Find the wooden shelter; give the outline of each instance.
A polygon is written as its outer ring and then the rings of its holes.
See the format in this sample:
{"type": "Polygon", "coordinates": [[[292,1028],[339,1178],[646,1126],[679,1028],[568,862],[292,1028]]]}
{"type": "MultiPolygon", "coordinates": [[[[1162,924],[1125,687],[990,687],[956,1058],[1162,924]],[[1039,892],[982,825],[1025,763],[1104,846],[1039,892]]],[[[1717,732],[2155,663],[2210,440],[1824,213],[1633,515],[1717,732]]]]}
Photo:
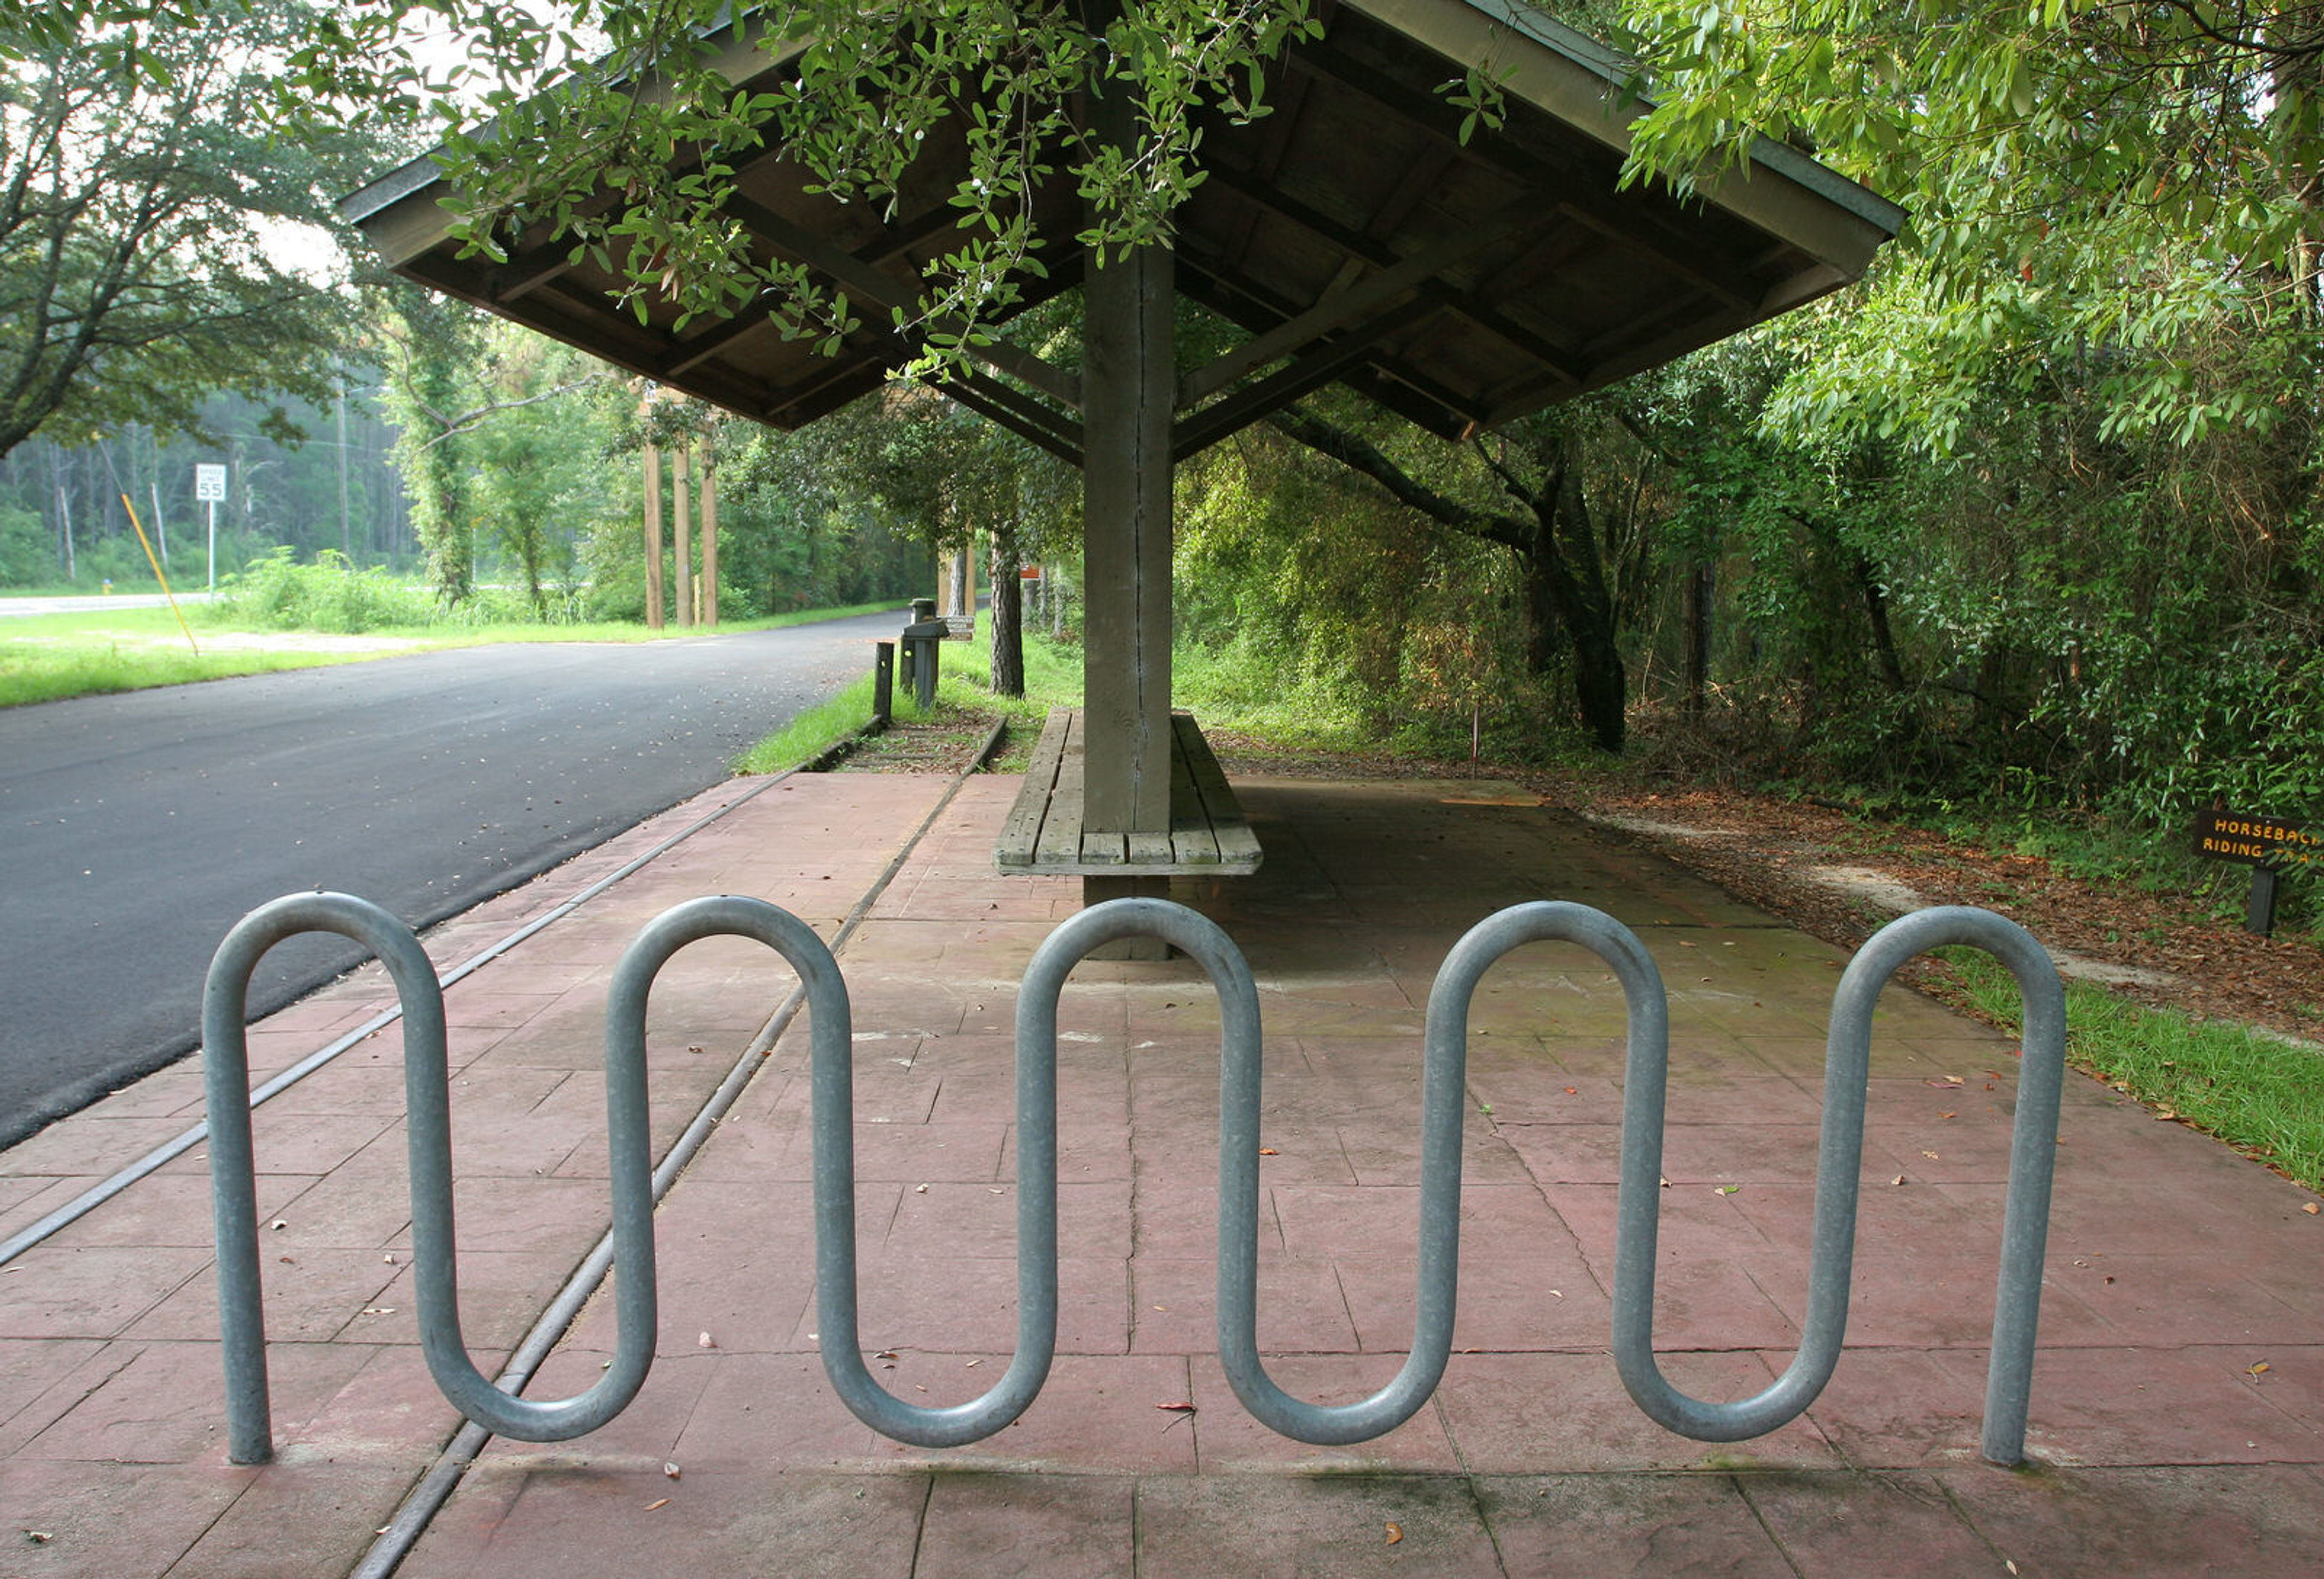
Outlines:
{"type": "MultiPolygon", "coordinates": [[[[1087,651],[1084,826],[1136,836],[1169,830],[1171,479],[1173,464],[1334,380],[1450,439],[1484,429],[1676,357],[1854,280],[1901,224],[1901,210],[1790,148],[1761,143],[1748,169],[1685,199],[1657,185],[1617,186],[1632,118],[1617,56],[1516,0],[1323,0],[1321,40],[1294,46],[1274,68],[1271,116],[1204,128],[1204,180],[1177,216],[1175,243],[1100,268],[1072,242],[1083,220],[1070,178],[1039,197],[1047,278],[1030,282],[1029,303],[1079,286],[1087,326],[1078,369],[1053,365],[1019,345],[996,344],[946,393],[1084,470],[1087,651]],[[1475,61],[1505,83],[1507,124],[1461,141],[1461,112],[1437,89],[1475,61]],[[1174,341],[1175,294],[1196,300],[1247,337],[1201,365],[1182,366],[1174,341]]],[[[434,164],[421,159],[357,192],[342,206],[400,272],[734,411],[785,429],[803,425],[874,389],[917,347],[886,326],[889,308],[916,301],[920,264],[957,246],[962,150],[934,134],[890,209],[815,195],[801,168],[772,153],[743,167],[726,208],[768,255],[803,263],[869,310],[835,357],[781,336],[758,312],[675,328],[675,309],[636,313],[616,299],[622,282],[551,235],[530,236],[503,262],[458,257],[434,164]]],[[[725,74],[748,88],[782,77],[791,60],[732,38],[725,74]]],[[[1126,135],[1120,99],[1091,103],[1100,134],[1126,135]]]]}

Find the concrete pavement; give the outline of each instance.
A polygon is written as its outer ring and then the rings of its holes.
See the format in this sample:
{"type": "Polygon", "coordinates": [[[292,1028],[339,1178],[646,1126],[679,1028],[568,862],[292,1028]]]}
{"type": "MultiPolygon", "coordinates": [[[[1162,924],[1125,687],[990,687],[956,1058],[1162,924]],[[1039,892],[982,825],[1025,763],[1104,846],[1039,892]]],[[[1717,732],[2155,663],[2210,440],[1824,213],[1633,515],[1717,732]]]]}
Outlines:
{"type": "MultiPolygon", "coordinates": [[[[1609,1355],[1621,1001],[1594,958],[1535,945],[1494,968],[1472,1013],[1460,1314],[1447,1380],[1414,1420],[1369,1445],[1317,1449],[1273,1436],[1243,1414],[1214,1354],[1217,1013],[1192,965],[1084,964],[1065,995],[1060,1065],[1062,1324],[1051,1380],[1018,1424],[970,1448],[903,1448],[856,1424],[823,1380],[813,1284],[804,1020],[788,1028],[661,1206],[659,1358],[634,1405],[599,1433],[562,1445],[489,1444],[396,1571],[403,1575],[796,1574],[2287,1574],[2324,1569],[2324,1231],[2305,1191],[2070,1075],[2032,1411],[2033,1468],[2003,1472],[1975,1456],[2016,1061],[2005,1039],[1895,988],[1879,1010],[1849,1352],[1806,1417],[1754,1443],[1705,1445],[1655,1427],[1627,1399],[1609,1355]]],[[[1539,897],[1597,904],[1638,930],[1672,993],[1674,1037],[1656,1341],[1674,1381],[1709,1398],[1756,1393],[1787,1362],[1799,1334],[1826,1007],[1843,957],[1687,876],[1488,782],[1238,781],[1268,853],[1263,873],[1174,893],[1222,922],[1251,962],[1266,1016],[1259,1340],[1277,1380],[1305,1398],[1348,1402],[1393,1375],[1413,1328],[1421,1006],[1444,951],[1490,910],[1539,897]]],[[[464,1317],[480,1364],[511,1349],[604,1225],[600,1010],[610,964],[646,919],[697,893],[752,892],[794,910],[826,936],[895,867],[839,956],[853,998],[863,1350],[876,1377],[908,1402],[963,1402],[1005,1367],[1014,1334],[1014,1135],[1010,1035],[1017,983],[1037,943],[1078,904],[1076,883],[993,875],[989,853],[1017,780],[835,774],[777,784],[449,989],[464,1317]]],[[[256,1129],[278,1459],[263,1468],[226,1464],[204,1162],[189,1154],[0,1270],[0,1571],[47,1575],[337,1574],[353,1571],[460,1422],[427,1378],[411,1323],[397,1036],[388,1028],[261,1110],[256,1129]]],[[[752,945],[690,947],[658,983],[650,1041],[658,1146],[666,1145],[768,1020],[788,974],[752,945]]],[[[199,1116],[197,1072],[167,1070],[0,1156],[0,1236],[199,1116]]],[[[438,963],[463,957],[751,786],[719,790],[430,934],[438,963]]],[[[374,966],[254,1027],[253,1059],[284,1066],[388,1001],[374,966]]],[[[614,1326],[601,1294],[530,1390],[576,1392],[602,1371],[614,1326]]]]}

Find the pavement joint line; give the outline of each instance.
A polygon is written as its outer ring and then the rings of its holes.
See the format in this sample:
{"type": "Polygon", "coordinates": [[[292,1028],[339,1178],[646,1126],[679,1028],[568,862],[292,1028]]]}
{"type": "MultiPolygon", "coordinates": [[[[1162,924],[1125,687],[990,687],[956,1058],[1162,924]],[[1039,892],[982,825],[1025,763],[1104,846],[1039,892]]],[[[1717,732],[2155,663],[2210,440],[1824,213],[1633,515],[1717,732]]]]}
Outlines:
{"type": "MultiPolygon", "coordinates": [[[[438,990],[451,986],[583,906],[689,837],[801,771],[795,767],[769,779],[704,817],[540,916],[438,975],[438,990]]],[[[170,1140],[0,1243],[0,1266],[4,1266],[206,1140],[209,1130],[205,1120],[170,1140]]],[[[401,1003],[383,1011],[253,1090],[248,1105],[254,1110],[324,1067],[363,1040],[402,1018],[401,1003]]]]}
{"type": "MultiPolygon", "coordinates": [[[[389,1579],[432,1522],[493,1436],[485,1427],[467,1419],[462,1424],[349,1574],[349,1579],[389,1579]]],[[[652,1181],[656,1207],[763,1064],[763,1059],[805,1004],[807,989],[800,983],[785,998],[658,1165],[652,1181]]],[[[520,1393],[613,1268],[613,1246],[610,1227],[528,1332],[494,1384],[520,1393]]],[[[1004,718],[996,723],[972,762],[961,771],[844,919],[829,947],[837,956],[971,775],[982,769],[1006,735],[1004,718]]]]}

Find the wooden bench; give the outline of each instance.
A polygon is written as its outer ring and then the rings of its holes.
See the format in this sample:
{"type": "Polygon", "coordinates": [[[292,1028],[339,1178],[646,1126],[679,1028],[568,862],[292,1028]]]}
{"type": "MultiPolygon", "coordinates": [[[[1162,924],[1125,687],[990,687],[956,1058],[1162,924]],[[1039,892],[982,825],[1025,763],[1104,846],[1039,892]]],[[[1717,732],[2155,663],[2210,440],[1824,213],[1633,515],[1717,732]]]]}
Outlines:
{"type": "Polygon", "coordinates": [[[1259,868],[1262,852],[1211,749],[1190,715],[1173,715],[1171,825],[1169,832],[1133,835],[1089,831],[1083,826],[1084,772],[1082,715],[1078,708],[1052,709],[996,848],[995,865],[1003,873],[1093,876],[1249,875],[1259,868]]]}

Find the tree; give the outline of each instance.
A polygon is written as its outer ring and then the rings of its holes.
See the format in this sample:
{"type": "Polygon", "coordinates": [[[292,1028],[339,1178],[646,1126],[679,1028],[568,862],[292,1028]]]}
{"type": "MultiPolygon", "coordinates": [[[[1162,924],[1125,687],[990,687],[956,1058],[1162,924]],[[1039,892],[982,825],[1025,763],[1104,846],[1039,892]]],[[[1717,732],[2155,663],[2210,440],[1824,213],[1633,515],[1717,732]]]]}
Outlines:
{"type": "Polygon", "coordinates": [[[586,472],[576,457],[589,446],[581,402],[567,402],[555,421],[543,425],[535,409],[604,382],[606,371],[522,329],[490,322],[470,309],[407,286],[375,299],[379,346],[386,374],[382,402],[399,431],[394,452],[410,498],[413,524],[427,553],[429,577],[447,605],[464,602],[474,591],[480,523],[488,540],[515,559],[537,610],[546,607],[540,575],[552,556],[569,559],[573,514],[581,507],[570,485],[586,472]]]}
{"type": "Polygon", "coordinates": [[[1875,0],[1630,0],[1626,13],[1641,60],[1637,82],[1656,102],[1636,125],[1628,175],[1686,180],[1734,161],[1756,136],[1789,139],[1909,208],[1911,226],[1875,288],[1910,325],[1905,344],[1874,330],[1848,356],[1801,381],[1817,422],[1845,421],[1943,453],[1960,441],[1962,405],[1987,381],[2034,389],[2061,367],[2093,365],[2104,432],[2190,445],[2221,426],[2268,430],[2292,415],[2286,384],[2312,379],[2324,217],[2324,8],[2308,0],[2231,0],[2122,5],[2097,0],[1979,0],[1941,7],[1898,7],[1875,0]],[[2250,344],[2251,355],[2188,362],[2189,347],[2215,344],[2223,328],[2250,344]]]}
{"type": "Polygon", "coordinates": [[[1589,453],[1612,438],[1607,428],[1637,437],[1637,419],[1622,420],[1616,397],[1601,397],[1582,406],[1558,409],[1525,420],[1501,433],[1476,436],[1466,448],[1467,474],[1436,486],[1351,426],[1333,421],[1304,406],[1291,406],[1268,419],[1277,430],[1370,477],[1399,502],[1440,525],[1501,546],[1520,562],[1530,620],[1529,665],[1545,674],[1561,654],[1571,660],[1575,711],[1600,748],[1618,753],[1626,738],[1627,678],[1622,637],[1639,607],[1649,561],[1638,499],[1646,468],[1658,457],[1633,455],[1612,470],[1589,453]],[[1523,514],[1483,502],[1494,492],[1523,514]]]}
{"type": "MultiPolygon", "coordinates": [[[[757,257],[722,211],[742,162],[773,153],[800,162],[843,201],[889,202],[931,128],[949,119],[964,128],[968,153],[950,195],[970,237],[925,265],[926,293],[915,313],[934,361],[945,360],[1023,300],[1023,281],[1045,272],[1031,199],[1062,177],[1089,199],[1084,238],[1114,251],[1167,236],[1172,211],[1193,188],[1198,118],[1212,110],[1241,119],[1265,113],[1263,69],[1288,39],[1314,32],[1309,0],[782,0],[742,9],[721,0],[567,0],[557,6],[511,6],[495,0],[369,0],[339,8],[294,54],[274,106],[282,125],[337,126],[377,120],[435,132],[469,245],[498,256],[512,236],[537,224],[622,272],[636,296],[673,299],[689,314],[767,309],[790,332],[831,337],[853,321],[858,306],[816,284],[801,266],[757,257]],[[742,94],[720,65],[720,50],[737,40],[792,67],[781,89],[742,94]],[[1119,95],[1131,105],[1137,131],[1126,143],[1098,140],[1075,124],[1089,94],[1119,95]],[[609,184],[623,195],[617,209],[601,200],[609,184]]],[[[71,15],[141,15],[142,0],[58,0],[71,15]]],[[[0,0],[0,19],[28,11],[27,0],[0,0]]]]}
{"type": "Polygon", "coordinates": [[[161,15],[142,27],[0,6],[0,456],[53,421],[82,430],[134,420],[165,432],[198,430],[202,399],[220,387],[327,402],[342,309],[326,284],[278,260],[296,227],[327,224],[323,193],[343,180],[331,156],[348,146],[340,136],[270,146],[253,105],[272,95],[284,53],[312,33],[313,15],[294,0],[254,0],[161,15]]]}
{"type": "Polygon", "coordinates": [[[943,397],[936,388],[906,384],[855,403],[841,428],[829,418],[835,467],[850,485],[874,499],[898,528],[943,551],[972,547],[979,532],[986,537],[991,589],[991,688],[997,695],[1021,696],[1024,691],[1020,563],[1073,537],[1067,522],[1077,522],[1081,500],[1076,477],[1064,464],[943,397]]]}

